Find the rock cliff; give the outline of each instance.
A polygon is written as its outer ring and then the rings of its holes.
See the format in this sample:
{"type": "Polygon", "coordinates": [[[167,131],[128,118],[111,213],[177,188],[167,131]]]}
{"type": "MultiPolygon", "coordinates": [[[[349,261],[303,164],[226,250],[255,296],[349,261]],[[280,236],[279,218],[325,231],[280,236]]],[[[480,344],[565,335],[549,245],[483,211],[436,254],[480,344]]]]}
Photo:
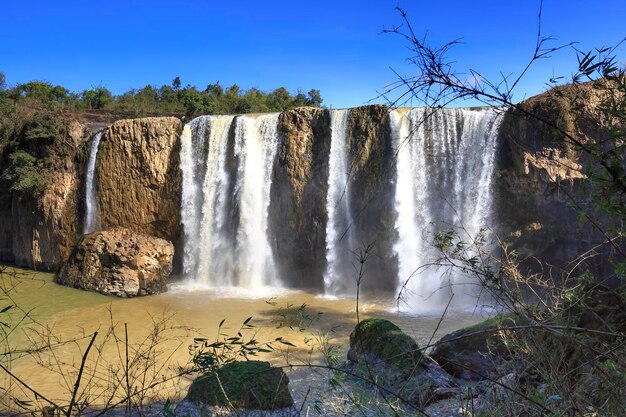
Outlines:
{"type": "Polygon", "coordinates": [[[366,273],[362,283],[365,289],[372,288],[391,291],[395,290],[395,280],[387,277],[397,277],[397,261],[394,256],[393,245],[396,240],[394,199],[395,195],[395,158],[389,121],[389,107],[381,105],[371,105],[352,109],[348,119],[348,143],[350,164],[352,215],[354,219],[355,235],[359,237],[362,246],[359,250],[364,250],[367,245],[372,245],[371,252],[367,258],[366,273]]]}
{"type": "MultiPolygon", "coordinates": [[[[291,286],[322,288],[324,271],[326,267],[326,224],[328,220],[327,202],[331,124],[329,111],[317,108],[300,108],[282,113],[278,128],[281,141],[275,163],[271,194],[271,204],[269,209],[271,238],[280,276],[291,286]]],[[[375,105],[351,109],[347,124],[347,147],[352,209],[351,217],[356,221],[352,226],[360,244],[366,245],[373,244],[367,263],[367,276],[363,281],[363,289],[393,290],[394,281],[386,278],[396,276],[396,270],[392,247],[396,233],[394,229],[395,212],[393,207],[394,193],[393,183],[395,166],[387,106],[375,105]]]]}
{"type": "MultiPolygon", "coordinates": [[[[553,90],[521,103],[519,110],[507,110],[501,126],[495,204],[501,234],[507,241],[519,238],[517,247],[523,255],[533,254],[550,261],[563,261],[598,241],[598,236],[589,227],[580,227],[577,211],[569,207],[573,195],[580,204],[586,204],[580,185],[585,161],[576,148],[564,140],[558,129],[568,130],[582,141],[601,140],[611,134],[596,109],[601,99],[590,84],[553,90]]],[[[280,276],[288,286],[322,288],[326,264],[325,253],[327,213],[328,164],[331,138],[330,111],[317,108],[299,108],[282,113],[278,123],[279,146],[273,168],[268,233],[280,276]]],[[[181,174],[179,156],[182,122],[177,118],[164,117],[116,121],[105,130],[101,140],[96,165],[97,203],[101,230],[123,227],[135,232],[168,240],[180,249],[181,174]]],[[[68,123],[56,148],[50,183],[37,200],[17,193],[0,192],[0,260],[34,268],[59,269],[81,236],[84,214],[84,179],[89,147],[87,142],[97,127],[75,122],[68,123]]],[[[365,289],[394,290],[398,262],[392,246],[397,239],[394,202],[395,160],[387,106],[374,105],[351,109],[346,130],[353,228],[360,244],[375,244],[366,271],[373,281],[363,283],[365,289]]],[[[226,169],[234,170],[232,156],[226,156],[226,169]]]]}
{"type": "Polygon", "coordinates": [[[317,108],[298,108],[283,113],[279,122],[278,131],[281,139],[274,168],[269,214],[269,222],[279,273],[286,282],[295,287],[322,287],[322,279],[312,280],[303,277],[322,277],[325,265],[326,209],[326,193],[328,178],[328,160],[331,136],[329,111],[317,108]]]}
{"type": "Polygon", "coordinates": [[[64,125],[59,137],[53,146],[54,162],[51,169],[49,183],[37,199],[25,194],[4,192],[0,196],[0,260],[31,268],[52,270],[58,269],[68,256],[80,235],[80,208],[78,202],[80,194],[82,163],[81,157],[85,142],[99,126],[86,124],[75,121],[68,121],[64,125]]]}
{"type": "MultiPolygon", "coordinates": [[[[549,264],[562,266],[576,256],[602,241],[602,236],[581,216],[581,210],[593,210],[589,189],[584,187],[584,168],[588,160],[580,148],[564,137],[563,130],[582,143],[601,143],[610,137],[610,128],[599,110],[604,93],[602,89],[595,88],[593,82],[580,85],[569,85],[553,89],[520,103],[518,110],[510,109],[506,112],[500,131],[500,148],[496,187],[496,208],[503,237],[507,240],[513,241],[522,258],[532,256],[549,264]]],[[[588,263],[583,266],[600,275],[603,262],[599,256],[596,262],[588,263]]]]}
{"type": "Polygon", "coordinates": [[[179,152],[182,124],[179,119],[170,117],[121,120],[114,123],[105,131],[101,140],[96,165],[97,191],[97,203],[99,210],[100,229],[122,226],[137,232],[155,236],[176,242],[180,233],[180,207],[181,173],[179,167],[179,152]]]}

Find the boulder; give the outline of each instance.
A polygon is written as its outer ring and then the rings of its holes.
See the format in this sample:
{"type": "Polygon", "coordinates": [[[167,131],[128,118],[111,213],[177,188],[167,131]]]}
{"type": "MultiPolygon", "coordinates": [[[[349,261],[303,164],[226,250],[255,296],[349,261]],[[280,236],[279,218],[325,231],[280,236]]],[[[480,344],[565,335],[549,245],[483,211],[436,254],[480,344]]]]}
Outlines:
{"type": "Polygon", "coordinates": [[[269,362],[259,361],[235,361],[223,365],[212,372],[206,373],[193,381],[188,392],[187,399],[192,402],[209,405],[226,406],[237,408],[249,408],[267,410],[293,406],[293,400],[288,388],[289,379],[281,368],[272,368],[269,362]]]}
{"type": "Polygon", "coordinates": [[[348,359],[354,362],[361,362],[369,356],[376,358],[376,359],[396,368],[402,372],[409,372],[413,369],[414,365],[419,364],[423,356],[416,341],[404,333],[401,329],[391,322],[385,319],[375,318],[370,318],[362,321],[357,325],[350,335],[350,349],[348,352],[348,359]]]}
{"type": "Polygon", "coordinates": [[[396,393],[398,397],[422,406],[457,395],[460,391],[452,377],[445,372],[434,360],[420,350],[417,342],[388,320],[376,318],[372,318],[361,321],[356,327],[350,336],[350,349],[348,353],[348,359],[355,364],[353,372],[367,379],[375,378],[377,384],[392,392],[396,393]]]}
{"type": "Polygon", "coordinates": [[[446,335],[438,341],[436,347],[431,353],[431,357],[444,369],[453,376],[468,380],[478,381],[486,378],[496,378],[507,373],[505,369],[510,355],[505,341],[498,329],[503,327],[516,325],[512,314],[499,314],[491,318],[475,325],[461,329],[446,335]]]}
{"type": "Polygon", "coordinates": [[[172,243],[163,239],[136,233],[124,228],[116,228],[108,230],[95,232],[85,236],[77,245],[73,251],[68,261],[62,268],[58,277],[58,283],[64,285],[121,297],[129,297],[152,294],[166,291],[168,279],[172,270],[172,265],[174,250],[172,243]]]}

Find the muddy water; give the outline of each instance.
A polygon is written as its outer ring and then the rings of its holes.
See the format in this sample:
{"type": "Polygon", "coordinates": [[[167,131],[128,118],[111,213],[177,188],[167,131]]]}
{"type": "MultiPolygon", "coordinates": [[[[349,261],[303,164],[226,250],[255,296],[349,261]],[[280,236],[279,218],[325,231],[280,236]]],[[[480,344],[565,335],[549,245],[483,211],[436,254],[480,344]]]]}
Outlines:
{"type": "MultiPolygon", "coordinates": [[[[19,276],[2,275],[3,289],[10,289],[11,300],[0,300],[1,305],[13,303],[21,308],[0,316],[14,327],[2,349],[15,351],[9,360],[12,372],[49,399],[63,403],[68,401],[83,354],[94,332],[99,332],[87,357],[81,390],[85,402],[105,403],[110,396],[118,397],[126,383],[123,372],[126,367],[126,345],[125,324],[128,335],[130,384],[135,387],[144,387],[163,378],[168,378],[190,363],[189,347],[195,337],[205,337],[212,341],[217,337],[220,321],[225,320],[221,328],[222,334],[235,337],[240,330],[244,340],[256,339],[261,343],[281,337],[296,346],[274,343],[275,351],[261,356],[277,365],[321,363],[320,345],[328,344],[338,347],[339,356],[345,358],[349,334],[357,320],[355,299],[326,299],[304,292],[276,290],[263,294],[230,293],[173,286],[167,294],[131,299],[118,299],[55,285],[53,275],[10,269],[19,276]],[[27,354],[22,352],[49,344],[55,349],[27,354]],[[251,327],[241,330],[241,325],[249,317],[251,327]]],[[[439,325],[434,340],[449,332],[484,319],[479,313],[455,313],[446,315],[440,324],[440,315],[411,316],[394,312],[392,300],[361,300],[359,304],[359,318],[374,316],[389,318],[424,345],[432,338],[434,329],[439,325]]],[[[174,379],[149,393],[152,399],[183,397],[190,377],[174,379]]],[[[33,395],[2,373],[0,384],[33,400],[33,395]]],[[[303,393],[307,378],[294,374],[292,390],[303,393]]]]}

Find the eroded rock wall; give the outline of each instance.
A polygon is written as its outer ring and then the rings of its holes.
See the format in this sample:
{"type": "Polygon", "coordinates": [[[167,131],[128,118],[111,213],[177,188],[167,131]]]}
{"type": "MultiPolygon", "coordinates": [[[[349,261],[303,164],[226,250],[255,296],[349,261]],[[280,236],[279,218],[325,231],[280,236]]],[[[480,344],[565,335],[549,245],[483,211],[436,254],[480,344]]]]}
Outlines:
{"type": "Polygon", "coordinates": [[[54,146],[55,159],[51,169],[51,180],[39,198],[35,199],[28,195],[6,192],[0,198],[0,260],[31,268],[50,270],[58,269],[67,258],[80,235],[80,216],[78,199],[81,182],[81,148],[98,127],[73,121],[66,124],[60,138],[54,146]]]}
{"type": "MultiPolygon", "coordinates": [[[[593,192],[585,178],[585,165],[590,161],[580,147],[565,138],[562,131],[567,132],[581,143],[601,143],[611,136],[606,119],[598,108],[604,96],[603,89],[594,88],[592,83],[579,85],[570,85],[551,90],[520,103],[520,110],[511,109],[506,112],[500,131],[500,148],[497,173],[495,208],[502,238],[513,243],[521,258],[534,257],[532,261],[525,263],[533,269],[540,268],[545,272],[552,267],[555,277],[575,257],[602,242],[603,237],[599,230],[588,221],[586,215],[591,215],[602,224],[601,217],[595,209],[591,196],[593,192]]],[[[581,264],[582,268],[590,270],[598,276],[605,275],[606,257],[601,255],[581,264]]]]}
{"type": "Polygon", "coordinates": [[[274,252],[280,276],[291,286],[323,289],[323,274],[325,266],[325,247],[327,215],[326,210],[326,200],[328,177],[328,160],[331,140],[330,115],[327,110],[316,108],[299,108],[282,113],[277,130],[281,139],[275,162],[269,211],[269,221],[274,252]]]}
{"type": "MultiPolygon", "coordinates": [[[[397,272],[397,260],[394,255],[393,246],[397,238],[395,227],[396,212],[394,207],[395,187],[395,158],[389,121],[389,107],[381,105],[371,105],[352,109],[348,119],[348,143],[350,166],[351,193],[350,197],[354,230],[354,235],[360,240],[360,247],[355,249],[362,252],[370,245],[365,268],[366,273],[362,281],[363,288],[369,289],[395,291],[397,272]]],[[[355,262],[359,261],[355,253],[355,262]]]]}
{"type": "Polygon", "coordinates": [[[120,120],[112,124],[104,133],[100,143],[96,167],[97,198],[98,214],[101,229],[119,226],[141,233],[166,239],[176,243],[180,234],[180,216],[181,172],[179,168],[179,153],[182,124],[179,119],[171,117],[120,120]]]}

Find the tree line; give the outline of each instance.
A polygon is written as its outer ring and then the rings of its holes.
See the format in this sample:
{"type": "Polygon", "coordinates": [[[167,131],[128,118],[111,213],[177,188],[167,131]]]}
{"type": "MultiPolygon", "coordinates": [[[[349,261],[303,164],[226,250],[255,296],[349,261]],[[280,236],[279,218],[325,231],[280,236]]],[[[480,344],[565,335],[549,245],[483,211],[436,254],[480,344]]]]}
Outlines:
{"type": "Polygon", "coordinates": [[[64,143],[66,125],[65,121],[75,118],[87,117],[110,123],[117,119],[167,115],[190,119],[199,115],[280,112],[300,106],[321,106],[322,100],[319,90],[312,89],[307,93],[300,91],[293,94],[283,87],[267,92],[254,88],[246,90],[236,85],[225,88],[219,83],[209,84],[203,91],[191,85],[183,87],[180,78],[176,77],[171,84],[158,87],[150,85],[137,89],[132,89],[120,95],[115,95],[106,88],[101,86],[77,92],[73,92],[62,86],[40,81],[32,81],[12,86],[7,86],[5,74],[0,71],[0,188],[32,197],[38,197],[50,182],[50,170],[62,160],[56,156],[63,154],[66,147],[64,143]]]}
{"type": "Polygon", "coordinates": [[[32,81],[7,88],[5,74],[0,73],[0,104],[3,108],[20,103],[30,102],[33,106],[58,107],[79,112],[97,112],[108,113],[118,117],[137,117],[157,115],[170,115],[192,117],[200,115],[223,114],[235,114],[265,112],[280,112],[300,106],[321,106],[323,100],[319,90],[311,89],[307,94],[300,90],[293,94],[283,87],[267,92],[257,88],[243,89],[235,84],[225,88],[218,82],[208,85],[203,89],[188,84],[183,88],[180,78],[176,77],[170,85],[154,86],[150,84],[138,89],[133,88],[119,95],[115,95],[105,87],[100,86],[74,93],[62,86],[40,81],[32,81]]]}

